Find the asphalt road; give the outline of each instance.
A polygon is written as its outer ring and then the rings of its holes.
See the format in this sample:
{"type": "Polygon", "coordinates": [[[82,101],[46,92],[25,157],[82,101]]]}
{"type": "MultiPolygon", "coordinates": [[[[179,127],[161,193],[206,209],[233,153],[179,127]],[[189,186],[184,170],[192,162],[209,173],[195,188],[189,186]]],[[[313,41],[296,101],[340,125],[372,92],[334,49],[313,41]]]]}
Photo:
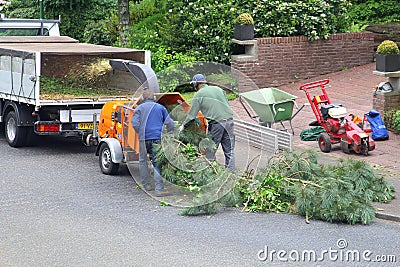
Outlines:
{"type": "Polygon", "coordinates": [[[368,226],[336,224],[317,221],[306,224],[304,218],[287,214],[245,213],[237,209],[228,209],[212,216],[183,217],[179,215],[176,207],[164,207],[137,188],[126,167],[121,167],[121,174],[117,176],[105,176],[100,171],[94,149],[85,147],[73,139],[43,138],[36,147],[14,149],[8,146],[2,132],[0,135],[0,266],[269,266],[273,265],[288,266],[400,266],[400,224],[378,220],[368,226]],[[378,258],[395,263],[370,262],[378,258]],[[313,251],[316,257],[323,260],[313,262],[313,251]],[[357,262],[355,254],[361,257],[357,262]]]}

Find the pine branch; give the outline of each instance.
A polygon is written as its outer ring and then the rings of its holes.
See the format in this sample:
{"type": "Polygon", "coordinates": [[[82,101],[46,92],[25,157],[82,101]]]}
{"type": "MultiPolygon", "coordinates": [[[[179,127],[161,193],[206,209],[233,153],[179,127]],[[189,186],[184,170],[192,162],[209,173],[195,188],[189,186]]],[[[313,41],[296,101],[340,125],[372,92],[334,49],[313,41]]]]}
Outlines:
{"type": "Polygon", "coordinates": [[[283,180],[285,180],[289,182],[292,182],[292,184],[296,184],[293,182],[299,182],[303,184],[304,185],[312,185],[319,188],[323,188],[323,187],[313,182],[306,180],[299,179],[293,178],[283,178],[283,180]]]}

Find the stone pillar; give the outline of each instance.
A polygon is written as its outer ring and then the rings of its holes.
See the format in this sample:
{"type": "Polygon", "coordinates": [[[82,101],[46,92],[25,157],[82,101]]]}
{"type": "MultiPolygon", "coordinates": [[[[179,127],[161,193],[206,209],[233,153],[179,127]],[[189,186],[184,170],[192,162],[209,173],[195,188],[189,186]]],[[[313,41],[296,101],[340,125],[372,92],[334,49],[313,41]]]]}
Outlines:
{"type": "Polygon", "coordinates": [[[374,92],[373,97],[373,108],[378,111],[381,115],[383,118],[385,111],[392,110],[399,110],[400,108],[400,90],[396,90],[389,92],[378,91],[374,92]]]}
{"type": "Polygon", "coordinates": [[[373,71],[373,74],[384,77],[387,77],[389,82],[392,86],[395,91],[398,90],[400,90],[400,71],[392,72],[387,72],[373,71]]]}

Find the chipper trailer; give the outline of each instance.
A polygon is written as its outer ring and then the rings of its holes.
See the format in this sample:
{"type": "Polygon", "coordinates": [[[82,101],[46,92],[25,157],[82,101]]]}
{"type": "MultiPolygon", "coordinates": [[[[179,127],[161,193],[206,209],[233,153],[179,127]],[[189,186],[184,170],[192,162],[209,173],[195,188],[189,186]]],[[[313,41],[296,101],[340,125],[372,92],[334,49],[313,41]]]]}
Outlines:
{"type": "MultiPolygon", "coordinates": [[[[98,125],[97,134],[98,145],[96,151],[96,155],[99,156],[99,163],[101,171],[105,174],[117,174],[120,163],[126,163],[139,160],[139,142],[138,135],[132,127],[132,118],[136,107],[142,103],[141,96],[142,95],[138,94],[138,96],[130,100],[118,100],[107,102],[102,108],[98,125]]],[[[144,87],[155,92],[156,102],[166,107],[172,119],[175,121],[179,120],[177,117],[184,115],[189,111],[190,106],[180,94],[175,92],[167,93],[158,93],[159,89],[157,79],[155,75],[147,76],[150,79],[144,83],[137,91],[140,92],[144,87]]],[[[199,111],[198,117],[200,121],[200,128],[205,131],[206,120],[199,111]]],[[[121,69],[126,66],[120,65],[121,69]]]]}

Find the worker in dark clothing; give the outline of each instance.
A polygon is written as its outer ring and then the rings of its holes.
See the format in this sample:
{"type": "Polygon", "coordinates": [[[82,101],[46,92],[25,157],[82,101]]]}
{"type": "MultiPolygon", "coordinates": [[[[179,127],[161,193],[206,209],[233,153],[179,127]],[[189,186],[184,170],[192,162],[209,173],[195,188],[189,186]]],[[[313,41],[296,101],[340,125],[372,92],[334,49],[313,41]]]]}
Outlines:
{"type": "Polygon", "coordinates": [[[161,196],[169,193],[165,191],[160,169],[156,163],[156,155],[154,145],[161,143],[161,137],[164,125],[166,125],[168,131],[172,131],[174,128],[174,123],[165,107],[155,102],[154,93],[147,89],[143,91],[142,102],[135,110],[132,120],[132,125],[136,132],[138,133],[140,146],[139,147],[139,171],[142,182],[142,185],[146,191],[152,190],[150,182],[150,173],[148,167],[148,155],[150,155],[154,171],[155,194],[161,196]]]}
{"type": "MultiPolygon", "coordinates": [[[[191,83],[197,92],[196,93],[191,103],[191,107],[186,119],[180,127],[181,132],[184,128],[185,124],[196,118],[199,111],[201,111],[208,123],[208,131],[217,147],[221,144],[225,158],[225,167],[233,171],[235,170],[235,166],[234,149],[235,141],[233,117],[233,113],[230,107],[224,91],[220,87],[208,85],[205,76],[202,74],[196,74],[192,79],[191,83]]],[[[206,151],[206,157],[210,160],[215,161],[215,151],[206,151]]]]}

